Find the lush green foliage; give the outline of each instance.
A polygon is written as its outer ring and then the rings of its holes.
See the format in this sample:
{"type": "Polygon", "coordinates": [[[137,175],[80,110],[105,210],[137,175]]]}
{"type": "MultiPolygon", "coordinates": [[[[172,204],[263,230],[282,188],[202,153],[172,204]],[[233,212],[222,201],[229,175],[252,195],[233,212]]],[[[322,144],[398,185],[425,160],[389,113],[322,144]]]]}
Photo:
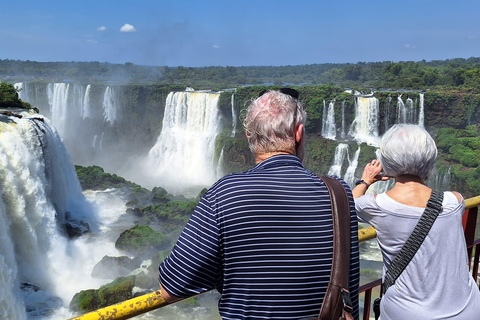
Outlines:
{"type": "Polygon", "coordinates": [[[256,84],[267,84],[278,85],[287,84],[304,85],[333,84],[343,87],[356,87],[422,89],[438,87],[463,87],[476,92],[480,92],[480,58],[471,58],[467,59],[459,58],[444,60],[424,61],[401,61],[365,62],[337,64],[318,64],[291,66],[280,66],[212,67],[194,68],[190,67],[140,66],[128,62],[123,65],[95,62],[44,62],[9,60],[0,60],[0,74],[8,75],[15,81],[26,76],[47,79],[51,81],[65,81],[73,79],[84,82],[110,82],[113,77],[118,83],[136,83],[177,84],[185,86],[193,86],[198,89],[209,89],[218,90],[224,88],[256,84]]]}
{"type": "Polygon", "coordinates": [[[78,179],[81,185],[83,190],[104,190],[110,188],[121,188],[127,186],[138,188],[142,188],[127,180],[114,174],[105,173],[103,168],[96,166],[83,167],[83,166],[76,165],[75,167],[78,179]]]}
{"type": "Polygon", "coordinates": [[[0,82],[0,108],[26,108],[30,110],[31,106],[28,102],[23,102],[19,97],[16,89],[14,85],[4,82],[0,82]]]}
{"type": "Polygon", "coordinates": [[[451,167],[452,183],[452,189],[461,191],[466,197],[476,196],[480,193],[480,125],[472,125],[464,129],[445,128],[438,130],[436,139],[439,152],[440,167],[445,171],[445,167],[451,167]]]}

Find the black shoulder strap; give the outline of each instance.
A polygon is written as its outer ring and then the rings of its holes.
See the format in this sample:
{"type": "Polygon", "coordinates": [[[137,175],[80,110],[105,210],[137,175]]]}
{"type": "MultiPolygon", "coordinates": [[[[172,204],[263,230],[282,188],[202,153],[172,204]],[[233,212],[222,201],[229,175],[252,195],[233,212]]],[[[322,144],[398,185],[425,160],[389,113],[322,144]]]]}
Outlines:
{"type": "Polygon", "coordinates": [[[333,235],[333,254],[330,281],[321,308],[319,319],[338,319],[344,309],[348,312],[352,311],[351,303],[349,295],[348,286],[350,263],[351,224],[350,210],[350,206],[347,193],[344,187],[340,181],[334,178],[326,176],[318,176],[326,185],[330,196],[332,207],[333,235]]]}
{"type": "Polygon", "coordinates": [[[428,202],[425,210],[411,234],[401,249],[398,255],[396,256],[385,274],[383,285],[382,293],[385,293],[388,288],[393,285],[398,277],[403,271],[411,260],[423,242],[437,217],[442,210],[443,192],[439,192],[434,190],[428,202]]]}

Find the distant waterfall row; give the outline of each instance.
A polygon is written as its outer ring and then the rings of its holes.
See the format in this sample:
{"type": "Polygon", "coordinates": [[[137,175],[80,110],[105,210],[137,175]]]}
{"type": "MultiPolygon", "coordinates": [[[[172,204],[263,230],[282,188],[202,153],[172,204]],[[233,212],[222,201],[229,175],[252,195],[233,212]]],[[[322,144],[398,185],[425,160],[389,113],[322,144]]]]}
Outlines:
{"type": "Polygon", "coordinates": [[[404,102],[401,93],[397,98],[396,105],[391,101],[393,100],[390,96],[385,106],[380,106],[379,101],[373,94],[367,95],[355,94],[354,119],[348,127],[345,123],[345,105],[343,101],[338,107],[342,109],[335,111],[336,102],[332,101],[328,104],[324,102],[323,117],[322,136],[327,139],[338,141],[335,153],[334,161],[329,171],[329,175],[335,175],[341,177],[352,187],[356,178],[354,173],[357,171],[358,159],[361,150],[360,143],[366,143],[371,146],[378,148],[380,141],[380,109],[384,107],[383,114],[383,126],[385,130],[395,123],[412,123],[424,126],[424,104],[423,93],[420,93],[418,102],[408,97],[404,102]],[[341,127],[335,121],[335,116],[336,112],[340,112],[341,116],[341,127]],[[348,144],[353,142],[359,146],[354,151],[349,151],[348,144]],[[388,119],[392,119],[391,115],[396,115],[390,124],[388,119]]]}
{"type": "MultiPolygon", "coordinates": [[[[161,186],[172,192],[179,192],[190,185],[197,191],[214,182],[217,176],[214,158],[215,139],[221,130],[218,103],[220,93],[204,92],[197,92],[189,88],[184,92],[171,92],[163,98],[154,92],[158,100],[147,106],[148,101],[153,96],[134,95],[123,86],[96,86],[71,83],[50,83],[43,87],[28,85],[28,83],[16,83],[20,98],[39,108],[41,113],[47,116],[58,131],[76,164],[90,165],[95,164],[102,166],[107,172],[118,173],[131,180],[148,187],[161,186]],[[145,160],[148,166],[138,165],[145,160]]],[[[235,116],[234,100],[232,96],[232,112],[235,116]]],[[[231,134],[236,132],[235,122],[231,134]]]]}

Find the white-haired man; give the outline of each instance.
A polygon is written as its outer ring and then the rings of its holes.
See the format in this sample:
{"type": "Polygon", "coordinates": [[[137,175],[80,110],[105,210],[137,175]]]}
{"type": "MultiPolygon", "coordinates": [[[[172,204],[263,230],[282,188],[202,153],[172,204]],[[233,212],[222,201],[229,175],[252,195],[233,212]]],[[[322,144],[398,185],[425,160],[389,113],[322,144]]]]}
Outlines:
{"type": "MultiPolygon", "coordinates": [[[[318,316],[331,273],[333,237],[331,204],[328,191],[322,180],[301,166],[305,150],[305,130],[306,113],[298,99],[298,91],[288,88],[263,92],[249,105],[244,122],[249,146],[255,157],[256,166],[246,172],[230,174],[216,182],[203,196],[169,257],[159,267],[162,296],[170,302],[215,288],[222,294],[219,304],[219,311],[223,319],[298,319],[318,316]]],[[[359,262],[356,214],[352,195],[347,185],[343,182],[349,196],[351,221],[351,264],[349,281],[354,318],[358,320],[358,300],[359,262]]]]}

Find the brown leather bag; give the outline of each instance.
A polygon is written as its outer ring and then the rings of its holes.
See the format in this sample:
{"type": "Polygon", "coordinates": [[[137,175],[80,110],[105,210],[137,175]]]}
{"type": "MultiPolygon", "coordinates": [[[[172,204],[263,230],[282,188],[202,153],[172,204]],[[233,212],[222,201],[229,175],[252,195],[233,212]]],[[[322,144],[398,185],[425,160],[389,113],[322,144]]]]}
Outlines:
{"type": "Polygon", "coordinates": [[[348,284],[350,265],[351,220],[350,213],[350,207],[347,193],[341,182],[334,178],[325,176],[318,176],[326,185],[330,195],[332,207],[333,233],[333,255],[330,281],[321,308],[318,319],[323,320],[342,319],[346,319],[346,313],[351,313],[353,310],[348,288],[348,284]]]}

